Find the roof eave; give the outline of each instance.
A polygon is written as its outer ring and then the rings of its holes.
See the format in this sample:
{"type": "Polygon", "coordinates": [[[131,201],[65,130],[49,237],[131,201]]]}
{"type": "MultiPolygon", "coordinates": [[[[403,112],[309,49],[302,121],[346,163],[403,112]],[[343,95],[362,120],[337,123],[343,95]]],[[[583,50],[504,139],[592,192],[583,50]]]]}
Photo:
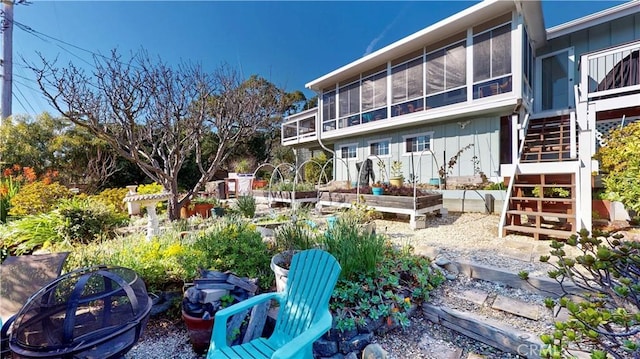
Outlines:
{"type": "Polygon", "coordinates": [[[614,7],[565,23],[552,27],[547,30],[547,39],[550,40],[556,38],[585,29],[629,15],[640,12],[640,0],[633,0],[614,7]]]}
{"type": "Polygon", "coordinates": [[[325,87],[337,83],[336,79],[349,77],[367,69],[378,65],[392,59],[394,54],[403,52],[407,53],[418,48],[421,43],[422,47],[430,38],[432,42],[437,41],[465,28],[474,25],[483,18],[490,19],[490,15],[507,11],[511,8],[515,9],[514,1],[490,0],[485,0],[462,11],[425,28],[372,53],[337,69],[306,84],[305,87],[315,91],[320,91],[325,87]]]}

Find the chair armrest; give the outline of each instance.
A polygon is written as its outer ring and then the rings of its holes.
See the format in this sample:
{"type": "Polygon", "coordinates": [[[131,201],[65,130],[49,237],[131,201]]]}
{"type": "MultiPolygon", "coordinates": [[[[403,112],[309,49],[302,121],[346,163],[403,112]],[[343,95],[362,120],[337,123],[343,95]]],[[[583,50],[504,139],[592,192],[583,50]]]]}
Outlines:
{"type": "Polygon", "coordinates": [[[269,300],[274,299],[281,301],[282,297],[282,293],[276,292],[272,292],[270,293],[264,293],[250,298],[218,311],[215,315],[211,346],[210,350],[223,348],[227,347],[226,334],[226,325],[229,317],[242,311],[269,300]]]}
{"type": "Polygon", "coordinates": [[[328,309],[322,316],[319,321],[310,327],[310,328],[287,343],[274,352],[271,358],[274,359],[281,359],[294,358],[298,351],[304,349],[307,345],[311,344],[318,339],[331,328],[332,322],[332,317],[328,309]]]}

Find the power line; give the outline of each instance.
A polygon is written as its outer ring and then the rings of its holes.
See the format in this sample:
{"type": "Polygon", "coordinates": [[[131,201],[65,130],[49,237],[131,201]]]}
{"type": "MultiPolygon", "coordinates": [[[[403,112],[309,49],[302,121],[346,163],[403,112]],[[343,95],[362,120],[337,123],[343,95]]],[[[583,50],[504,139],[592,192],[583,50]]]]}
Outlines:
{"type": "MultiPolygon", "coordinates": [[[[39,112],[35,110],[24,94],[21,90],[20,87],[16,86],[15,87],[15,88],[29,106],[29,108],[33,111],[34,115],[37,115],[38,113],[39,112]]],[[[22,107],[26,110],[26,108],[22,107]]],[[[15,84],[17,85],[17,83],[15,84]]]]}

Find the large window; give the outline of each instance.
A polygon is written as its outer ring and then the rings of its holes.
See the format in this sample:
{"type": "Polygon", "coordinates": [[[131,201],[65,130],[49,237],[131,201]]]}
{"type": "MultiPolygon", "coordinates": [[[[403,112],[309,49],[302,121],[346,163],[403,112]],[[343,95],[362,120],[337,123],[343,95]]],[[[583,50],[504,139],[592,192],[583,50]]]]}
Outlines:
{"type": "Polygon", "coordinates": [[[336,119],[336,91],[331,91],[323,93],[322,98],[322,113],[323,127],[323,131],[330,131],[336,129],[335,119],[336,119]]]}
{"type": "Polygon", "coordinates": [[[386,71],[383,71],[368,77],[362,80],[362,123],[375,121],[387,118],[387,112],[386,108],[387,100],[387,80],[386,71]]]}
{"type": "Polygon", "coordinates": [[[371,156],[389,156],[390,152],[390,140],[381,140],[383,141],[371,142],[369,143],[370,153],[371,156]]]}
{"type": "Polygon", "coordinates": [[[423,65],[422,56],[404,63],[396,66],[392,68],[392,103],[395,104],[400,103],[423,96],[423,65]]]}
{"type": "Polygon", "coordinates": [[[490,96],[511,91],[511,24],[508,23],[498,27],[479,34],[474,37],[474,43],[473,48],[474,54],[473,58],[474,76],[474,98],[478,98],[490,96]]]}
{"type": "Polygon", "coordinates": [[[426,63],[427,79],[426,87],[427,91],[427,106],[433,108],[466,101],[466,55],[465,42],[463,41],[435,51],[428,54],[426,63]]]}
{"type": "Polygon", "coordinates": [[[360,82],[356,81],[339,89],[339,128],[343,128],[360,124],[360,118],[359,114],[360,110],[360,82]]]}
{"type": "Polygon", "coordinates": [[[405,153],[420,153],[426,150],[430,150],[431,146],[432,132],[427,133],[410,136],[404,138],[405,146],[405,153]]]}

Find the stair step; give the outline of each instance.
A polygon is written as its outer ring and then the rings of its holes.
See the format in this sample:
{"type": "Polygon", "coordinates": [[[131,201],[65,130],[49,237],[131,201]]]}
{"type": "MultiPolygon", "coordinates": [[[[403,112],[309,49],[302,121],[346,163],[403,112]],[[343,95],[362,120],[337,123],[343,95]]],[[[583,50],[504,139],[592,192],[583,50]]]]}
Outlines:
{"type": "Polygon", "coordinates": [[[511,197],[512,200],[519,201],[537,201],[552,202],[556,202],[568,204],[576,202],[575,201],[575,199],[569,198],[553,198],[547,197],[543,198],[537,197],[511,197]]]}
{"type": "Polygon", "coordinates": [[[503,227],[505,231],[518,232],[524,233],[539,234],[551,237],[566,239],[570,237],[574,233],[571,231],[567,231],[545,228],[538,228],[530,226],[507,225],[503,227]]]}
{"type": "Polygon", "coordinates": [[[575,219],[575,214],[560,213],[548,212],[522,211],[524,210],[508,210],[507,212],[508,214],[517,215],[537,216],[546,217],[550,217],[570,219],[575,219]]]}

